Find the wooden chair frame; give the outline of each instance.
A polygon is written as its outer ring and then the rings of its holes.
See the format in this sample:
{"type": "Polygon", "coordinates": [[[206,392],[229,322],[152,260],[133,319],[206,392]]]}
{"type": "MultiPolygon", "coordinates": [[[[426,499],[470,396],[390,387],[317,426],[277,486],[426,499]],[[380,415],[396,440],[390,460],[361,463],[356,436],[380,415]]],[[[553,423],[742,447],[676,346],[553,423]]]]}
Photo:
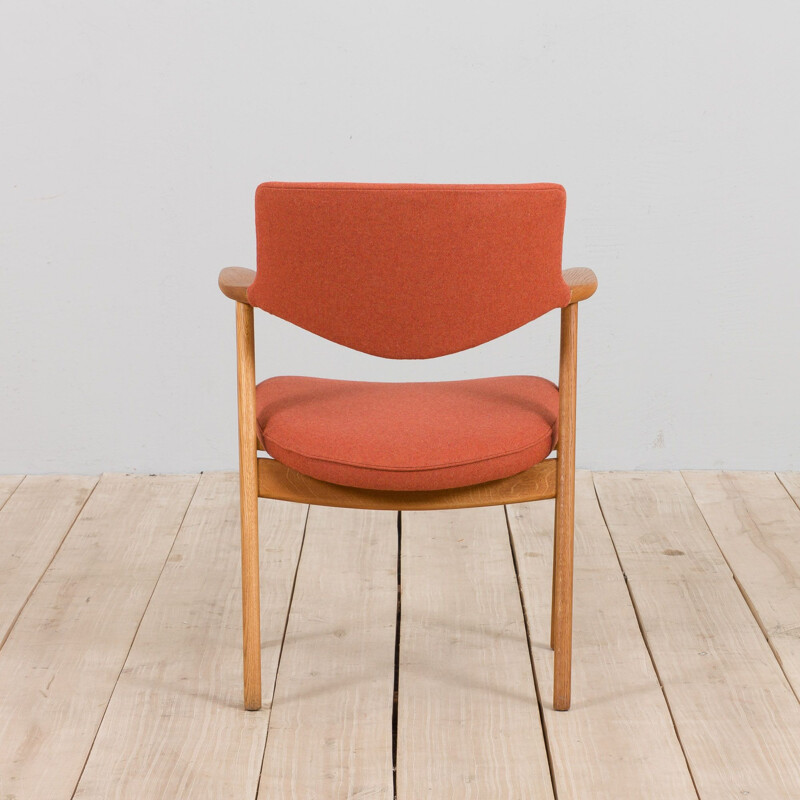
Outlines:
{"type": "Polygon", "coordinates": [[[571,675],[576,397],[577,339],[578,302],[593,295],[598,281],[590,268],[567,269],[562,274],[571,291],[570,303],[561,309],[558,441],[556,458],[547,459],[518,475],[478,485],[445,490],[400,492],[353,488],[324,482],[301,474],[273,460],[258,457],[259,442],[256,434],[255,377],[253,308],[248,301],[246,291],[255,278],[254,270],[232,267],[221,271],[218,282],[223,294],[236,301],[236,324],[241,530],[244,686],[244,705],[247,710],[261,709],[261,665],[258,497],[312,504],[362,509],[410,510],[463,508],[506,504],[556,498],[551,617],[551,647],[554,651],[554,688],[553,705],[556,710],[566,710],[570,707],[571,675]]]}

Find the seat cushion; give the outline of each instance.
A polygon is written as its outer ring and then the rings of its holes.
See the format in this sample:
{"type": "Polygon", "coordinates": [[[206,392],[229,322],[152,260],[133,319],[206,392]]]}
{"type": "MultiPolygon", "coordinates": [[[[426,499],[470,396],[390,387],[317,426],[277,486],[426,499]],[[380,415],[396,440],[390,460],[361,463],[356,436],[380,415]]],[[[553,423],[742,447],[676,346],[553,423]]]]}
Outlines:
{"type": "Polygon", "coordinates": [[[431,490],[471,485],[514,475],[544,460],[557,443],[558,389],[552,382],[539,377],[515,376],[444,382],[412,383],[374,383],[285,376],[268,379],[257,386],[256,396],[258,431],[263,447],[273,458],[303,474],[329,482],[363,488],[390,490],[431,490]]]}

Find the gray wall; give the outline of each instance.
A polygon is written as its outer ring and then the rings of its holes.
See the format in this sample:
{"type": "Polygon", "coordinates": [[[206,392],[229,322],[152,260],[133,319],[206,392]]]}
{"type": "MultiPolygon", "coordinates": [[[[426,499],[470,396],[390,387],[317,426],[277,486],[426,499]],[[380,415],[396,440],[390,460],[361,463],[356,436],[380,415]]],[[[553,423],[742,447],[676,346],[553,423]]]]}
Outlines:
{"type": "MultiPolygon", "coordinates": [[[[797,233],[800,208],[799,6],[793,3],[484,2],[130,2],[27,0],[6,13],[0,36],[2,178],[0,188],[0,365],[0,472],[186,471],[236,466],[233,306],[215,288],[219,267],[254,264],[253,190],[263,180],[458,182],[560,181],[569,191],[564,266],[592,266],[602,287],[581,310],[578,463],[590,468],[799,468],[800,278],[797,233]]],[[[438,379],[525,372],[556,376],[557,313],[485,347],[431,363],[391,363],[344,350],[277,320],[258,319],[260,377],[286,372],[372,379],[438,379]]]]}

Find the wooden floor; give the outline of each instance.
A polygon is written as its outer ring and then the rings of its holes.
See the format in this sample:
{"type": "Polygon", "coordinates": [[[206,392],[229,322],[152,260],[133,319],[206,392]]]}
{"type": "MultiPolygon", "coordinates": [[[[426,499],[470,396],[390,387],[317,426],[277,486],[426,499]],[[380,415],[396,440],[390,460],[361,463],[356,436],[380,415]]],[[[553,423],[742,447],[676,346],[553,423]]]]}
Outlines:
{"type": "Polygon", "coordinates": [[[57,477],[0,477],[0,800],[200,798],[468,800],[560,800],[799,799],[800,793],[800,473],[578,473],[573,706],[566,714],[552,710],[552,652],[548,649],[553,502],[445,512],[361,512],[260,501],[264,710],[248,714],[241,705],[238,491],[236,475],[57,477]]]}

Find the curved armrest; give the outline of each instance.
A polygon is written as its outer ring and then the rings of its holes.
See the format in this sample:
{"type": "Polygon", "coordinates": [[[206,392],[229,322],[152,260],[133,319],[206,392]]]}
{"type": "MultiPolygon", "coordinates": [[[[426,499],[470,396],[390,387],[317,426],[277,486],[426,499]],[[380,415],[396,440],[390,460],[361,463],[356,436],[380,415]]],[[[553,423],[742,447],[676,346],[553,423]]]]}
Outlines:
{"type": "Polygon", "coordinates": [[[595,273],[590,268],[572,268],[563,271],[563,279],[571,289],[570,304],[589,298],[595,293],[598,283],[595,273]]]}
{"type": "MultiPolygon", "coordinates": [[[[255,271],[246,268],[234,267],[227,267],[220,272],[218,281],[220,289],[224,295],[236,301],[249,305],[246,290],[255,278],[255,271]]],[[[571,290],[570,303],[574,303],[588,298],[594,294],[598,284],[596,276],[590,268],[572,268],[563,271],[563,278],[571,290]]]]}
{"type": "Polygon", "coordinates": [[[223,294],[231,299],[250,306],[247,296],[247,289],[254,280],[256,275],[255,271],[246,268],[234,267],[229,267],[221,270],[218,280],[219,287],[223,294]]]}

